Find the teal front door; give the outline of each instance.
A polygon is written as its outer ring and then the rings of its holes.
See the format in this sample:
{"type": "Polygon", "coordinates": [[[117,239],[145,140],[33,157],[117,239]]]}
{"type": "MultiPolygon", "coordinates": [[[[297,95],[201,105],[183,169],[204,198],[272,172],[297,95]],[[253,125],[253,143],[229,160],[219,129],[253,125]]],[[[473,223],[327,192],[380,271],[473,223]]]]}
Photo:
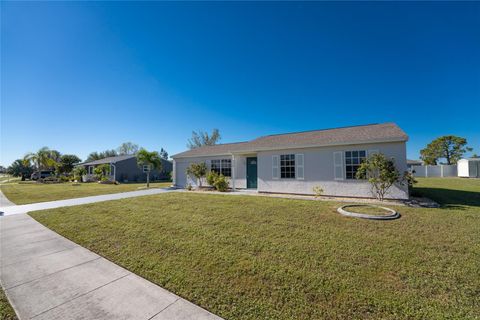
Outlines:
{"type": "Polygon", "coordinates": [[[247,188],[250,189],[256,189],[257,187],[257,158],[255,157],[249,157],[246,159],[247,167],[247,171],[246,169],[247,175],[247,188]]]}

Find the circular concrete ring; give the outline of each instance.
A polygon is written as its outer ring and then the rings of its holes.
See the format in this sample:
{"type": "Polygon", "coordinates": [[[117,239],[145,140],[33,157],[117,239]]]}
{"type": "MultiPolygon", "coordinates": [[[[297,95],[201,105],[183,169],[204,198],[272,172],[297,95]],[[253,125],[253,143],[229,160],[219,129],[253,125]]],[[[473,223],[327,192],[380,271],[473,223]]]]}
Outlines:
{"type": "MultiPolygon", "coordinates": [[[[360,205],[345,205],[343,206],[338,208],[337,211],[342,215],[351,217],[367,219],[378,220],[391,220],[396,219],[400,217],[400,214],[394,210],[389,208],[380,206],[373,205],[369,205],[367,206],[383,209],[389,212],[389,214],[385,215],[376,215],[353,212],[346,210],[346,208],[359,206],[360,205]]],[[[366,205],[362,205],[360,206],[365,206],[366,205]]]]}

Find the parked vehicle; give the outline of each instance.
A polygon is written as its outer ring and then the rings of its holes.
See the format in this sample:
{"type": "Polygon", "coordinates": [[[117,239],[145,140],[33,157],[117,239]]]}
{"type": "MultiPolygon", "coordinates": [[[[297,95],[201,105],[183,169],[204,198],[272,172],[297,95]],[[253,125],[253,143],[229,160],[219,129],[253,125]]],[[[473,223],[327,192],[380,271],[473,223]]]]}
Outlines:
{"type": "Polygon", "coordinates": [[[31,180],[46,179],[44,178],[50,177],[54,175],[54,172],[49,170],[45,170],[41,171],[37,171],[31,174],[31,180]]]}

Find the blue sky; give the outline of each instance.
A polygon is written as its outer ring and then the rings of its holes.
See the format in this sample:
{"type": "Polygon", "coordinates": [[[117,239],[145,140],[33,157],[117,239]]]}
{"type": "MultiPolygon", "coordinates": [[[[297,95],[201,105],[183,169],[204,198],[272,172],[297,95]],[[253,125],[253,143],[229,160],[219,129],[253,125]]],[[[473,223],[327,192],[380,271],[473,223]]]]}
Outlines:
{"type": "Polygon", "coordinates": [[[480,154],[480,3],[416,2],[355,3],[337,2],[274,3],[270,2],[197,3],[121,2],[45,2],[39,3],[1,2],[1,165],[7,165],[27,152],[48,146],[64,153],[75,153],[84,159],[90,152],[114,148],[124,141],[132,141],[150,149],[164,148],[171,154],[183,151],[192,130],[220,129],[224,142],[242,141],[269,134],[391,121],[400,125],[410,137],[407,148],[409,158],[418,158],[418,151],[437,136],[451,134],[466,137],[473,148],[480,154]]]}

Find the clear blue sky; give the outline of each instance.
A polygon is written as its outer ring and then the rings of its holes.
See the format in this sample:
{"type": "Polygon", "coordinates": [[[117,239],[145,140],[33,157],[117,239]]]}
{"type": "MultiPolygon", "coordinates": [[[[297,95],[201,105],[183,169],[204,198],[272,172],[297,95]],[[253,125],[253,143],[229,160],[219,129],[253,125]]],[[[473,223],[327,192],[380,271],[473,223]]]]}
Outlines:
{"type": "Polygon", "coordinates": [[[183,151],[192,130],[220,129],[224,142],[242,141],[269,134],[391,121],[400,125],[409,135],[408,158],[418,158],[418,151],[436,136],[451,134],[466,137],[476,152],[480,153],[480,3],[416,2],[354,3],[341,2],[271,3],[238,2],[232,3],[179,3],[75,2],[1,3],[1,165],[7,165],[27,152],[48,146],[64,153],[75,153],[85,160],[89,152],[114,148],[124,141],[131,141],[150,149],[165,148],[171,154],[183,151]]]}

